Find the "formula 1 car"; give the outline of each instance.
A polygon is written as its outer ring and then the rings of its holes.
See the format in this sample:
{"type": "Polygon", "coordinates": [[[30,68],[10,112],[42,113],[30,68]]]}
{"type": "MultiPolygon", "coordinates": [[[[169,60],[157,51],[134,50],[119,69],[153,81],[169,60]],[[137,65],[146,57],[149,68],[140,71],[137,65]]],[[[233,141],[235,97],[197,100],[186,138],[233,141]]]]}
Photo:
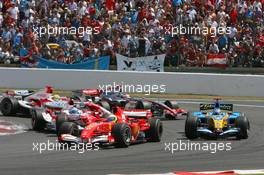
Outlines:
{"type": "Polygon", "coordinates": [[[73,96],[70,97],[76,101],[84,102],[87,101],[91,101],[96,102],[100,100],[100,97],[103,92],[102,90],[96,89],[84,89],[80,90],[77,90],[73,91],[73,96]]]}
{"type": "Polygon", "coordinates": [[[96,103],[110,111],[117,106],[121,107],[125,109],[151,110],[153,114],[157,117],[163,117],[163,116],[167,119],[177,119],[187,114],[187,110],[181,109],[176,101],[167,100],[163,102],[158,101],[154,101],[142,98],[133,98],[126,94],[120,91],[104,91],[96,89],[83,89],[85,90],[74,91],[74,99],[80,99],[78,100],[83,101],[87,100],[92,101],[96,103]]]}
{"type": "Polygon", "coordinates": [[[100,105],[108,110],[110,110],[114,107],[118,105],[124,107],[125,105],[129,100],[128,101],[129,96],[130,95],[119,92],[114,91],[110,92],[102,90],[96,89],[82,89],[84,90],[79,90],[73,91],[73,95],[74,94],[71,98],[75,100],[78,100],[83,102],[87,101],[91,101],[96,103],[100,105]]]}
{"type": "Polygon", "coordinates": [[[37,103],[37,104],[41,105],[43,101],[44,101],[50,97],[53,91],[52,87],[48,86],[43,90],[38,91],[24,90],[9,90],[2,94],[2,99],[0,103],[0,107],[1,113],[5,116],[13,116],[19,114],[30,114],[30,109],[32,109],[32,106],[37,103]]]}
{"type": "Polygon", "coordinates": [[[225,104],[220,102],[221,99],[217,98],[213,104],[200,104],[200,111],[198,112],[188,113],[186,120],[185,127],[185,134],[188,139],[195,139],[199,137],[207,137],[211,138],[226,137],[235,137],[238,139],[248,139],[248,132],[250,128],[249,120],[247,118],[243,113],[237,112],[233,112],[233,104],[225,104]]]}
{"type": "Polygon", "coordinates": [[[156,118],[153,118],[151,111],[129,110],[124,110],[118,106],[114,110],[114,114],[102,107],[92,102],[84,102],[82,112],[78,111],[77,114],[80,114],[79,120],[74,119],[70,118],[65,119],[65,116],[63,119],[65,122],[60,123],[58,137],[59,142],[74,143],[97,143],[101,145],[114,145],[118,147],[128,147],[130,144],[142,141],[143,142],[148,141],[159,142],[161,138],[163,130],[162,124],[160,120],[156,118]]]}
{"type": "Polygon", "coordinates": [[[73,105],[73,102],[69,101],[65,98],[60,98],[56,100],[50,99],[49,99],[40,106],[34,106],[31,110],[31,114],[32,118],[31,119],[32,129],[36,131],[41,131],[45,129],[52,131],[56,131],[59,129],[57,128],[56,127],[56,120],[58,116],[62,114],[69,115],[69,111],[73,105]]]}
{"type": "Polygon", "coordinates": [[[146,99],[140,98],[131,98],[129,102],[126,103],[125,108],[126,109],[132,109],[151,110],[154,116],[159,117],[164,117],[167,119],[171,120],[175,119],[179,119],[183,116],[187,115],[187,111],[183,109],[181,109],[176,101],[167,100],[162,102],[158,101],[154,101],[146,99]]]}

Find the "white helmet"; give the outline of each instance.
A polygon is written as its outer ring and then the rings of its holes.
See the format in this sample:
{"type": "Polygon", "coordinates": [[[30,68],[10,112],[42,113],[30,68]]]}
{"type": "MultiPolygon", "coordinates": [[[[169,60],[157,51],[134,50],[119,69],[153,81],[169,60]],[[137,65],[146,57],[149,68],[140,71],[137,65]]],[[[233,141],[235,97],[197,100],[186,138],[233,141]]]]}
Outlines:
{"type": "Polygon", "coordinates": [[[215,116],[216,115],[219,115],[221,111],[220,108],[215,108],[213,112],[215,116]]]}

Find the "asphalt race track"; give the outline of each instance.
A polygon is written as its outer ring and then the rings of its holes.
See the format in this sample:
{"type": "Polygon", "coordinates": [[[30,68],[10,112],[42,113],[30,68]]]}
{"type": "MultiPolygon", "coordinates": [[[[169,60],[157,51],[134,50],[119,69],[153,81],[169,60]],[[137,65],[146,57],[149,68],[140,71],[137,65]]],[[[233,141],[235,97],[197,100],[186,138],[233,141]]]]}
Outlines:
{"type": "MultiPolygon", "coordinates": [[[[114,148],[104,149],[97,151],[85,151],[82,155],[76,151],[44,151],[41,155],[37,150],[33,151],[33,142],[56,142],[56,138],[55,134],[49,132],[45,133],[39,133],[30,130],[30,119],[21,117],[0,117],[0,119],[17,123],[21,123],[28,126],[29,130],[21,134],[5,136],[0,136],[0,175],[8,175],[22,174],[33,175],[52,174],[57,175],[61,174],[65,175],[70,174],[94,174],[98,175],[102,174],[123,173],[129,174],[134,173],[163,173],[175,171],[196,171],[215,170],[238,169],[258,169],[263,168],[264,164],[264,103],[258,102],[243,102],[235,101],[234,104],[243,104],[239,106],[235,106],[235,111],[241,111],[245,113],[250,120],[251,128],[249,139],[245,140],[237,140],[233,139],[229,140],[198,140],[197,142],[205,143],[214,142],[221,142],[225,143],[230,142],[232,149],[229,151],[218,151],[214,154],[209,151],[179,151],[172,153],[165,149],[165,143],[174,142],[187,142],[183,132],[185,120],[167,121],[163,121],[164,131],[162,142],[158,143],[148,143],[132,145],[128,148],[121,149],[114,148]]],[[[198,111],[198,104],[194,103],[188,104],[186,101],[180,105],[190,111],[198,111]]]]}

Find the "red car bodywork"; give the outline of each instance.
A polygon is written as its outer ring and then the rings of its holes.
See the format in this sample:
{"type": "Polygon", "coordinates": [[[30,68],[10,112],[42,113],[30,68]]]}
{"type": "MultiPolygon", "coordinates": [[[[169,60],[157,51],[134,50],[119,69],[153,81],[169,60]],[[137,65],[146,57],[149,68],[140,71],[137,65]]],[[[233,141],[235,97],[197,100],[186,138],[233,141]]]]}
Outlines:
{"type": "Polygon", "coordinates": [[[86,102],[83,104],[91,110],[88,110],[81,115],[80,118],[85,124],[85,127],[81,131],[80,135],[78,138],[68,134],[63,134],[59,135],[58,139],[62,142],[67,141],[82,142],[87,143],[102,142],[111,144],[116,142],[115,138],[112,134],[112,130],[115,124],[120,123],[126,123],[131,130],[131,143],[136,142],[142,132],[146,132],[150,130],[150,126],[149,119],[152,118],[152,113],[148,110],[125,110],[119,107],[116,107],[113,114],[108,111],[100,106],[91,102],[86,102]],[[106,115],[108,117],[102,117],[102,115],[106,115]]]}

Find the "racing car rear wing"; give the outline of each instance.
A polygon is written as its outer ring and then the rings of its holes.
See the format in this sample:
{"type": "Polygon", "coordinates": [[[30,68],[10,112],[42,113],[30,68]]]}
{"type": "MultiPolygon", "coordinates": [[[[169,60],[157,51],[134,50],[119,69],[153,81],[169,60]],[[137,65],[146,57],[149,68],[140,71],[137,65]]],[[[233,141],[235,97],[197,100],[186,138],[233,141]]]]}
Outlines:
{"type": "MultiPolygon", "coordinates": [[[[214,110],[213,109],[215,108],[215,104],[200,104],[200,111],[214,110]]],[[[222,110],[229,111],[233,111],[233,104],[220,104],[220,109],[222,110]]]]}

